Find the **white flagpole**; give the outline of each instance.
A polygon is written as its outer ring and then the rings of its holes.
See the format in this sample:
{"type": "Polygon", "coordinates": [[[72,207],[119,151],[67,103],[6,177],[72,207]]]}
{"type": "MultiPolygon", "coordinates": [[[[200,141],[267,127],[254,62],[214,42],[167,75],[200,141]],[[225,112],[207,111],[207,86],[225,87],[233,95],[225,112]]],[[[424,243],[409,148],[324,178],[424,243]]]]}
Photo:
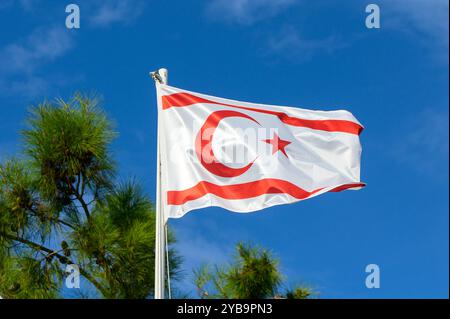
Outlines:
{"type": "Polygon", "coordinates": [[[164,206],[161,196],[161,157],[160,153],[161,131],[160,115],[161,105],[160,84],[167,84],[168,74],[167,69],[160,69],[155,72],[151,72],[151,75],[155,82],[157,95],[158,112],[157,145],[157,184],[156,207],[156,225],[155,248],[155,268],[154,299],[164,299],[165,295],[164,291],[165,289],[165,221],[163,208],[164,206]]]}

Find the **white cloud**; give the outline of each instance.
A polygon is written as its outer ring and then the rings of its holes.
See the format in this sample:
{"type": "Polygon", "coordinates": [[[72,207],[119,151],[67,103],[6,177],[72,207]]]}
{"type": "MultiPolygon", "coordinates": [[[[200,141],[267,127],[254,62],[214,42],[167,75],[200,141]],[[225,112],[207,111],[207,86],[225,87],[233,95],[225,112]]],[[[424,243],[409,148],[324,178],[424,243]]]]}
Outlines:
{"type": "Polygon", "coordinates": [[[264,19],[272,17],[279,14],[281,12],[296,3],[296,0],[213,0],[207,5],[206,12],[209,17],[216,20],[220,20],[231,23],[236,23],[244,25],[250,25],[264,19]]]}
{"type": "Polygon", "coordinates": [[[41,0],[2,0],[0,3],[0,10],[3,9],[10,8],[16,4],[20,5],[23,9],[28,11],[33,9],[38,3],[41,0]]]}
{"type": "Polygon", "coordinates": [[[193,296],[197,295],[194,283],[194,279],[193,270],[205,264],[212,266],[225,263],[229,260],[234,247],[232,243],[226,242],[221,238],[219,229],[215,223],[202,223],[199,225],[178,225],[175,227],[175,234],[177,241],[174,248],[180,253],[183,259],[182,269],[182,281],[176,285],[181,287],[183,291],[188,292],[193,296]],[[208,237],[205,232],[209,234],[217,234],[214,238],[208,237]]]}
{"type": "Polygon", "coordinates": [[[51,27],[49,28],[39,28],[35,30],[23,40],[7,45],[0,51],[0,70],[7,73],[30,72],[43,64],[53,60],[62,55],[73,47],[73,43],[69,33],[64,29],[60,27],[51,27]]]}
{"type": "Polygon", "coordinates": [[[399,136],[399,139],[394,141],[392,147],[392,154],[401,164],[405,164],[427,176],[442,176],[444,167],[448,168],[449,148],[449,116],[448,111],[438,111],[430,109],[426,109],[407,120],[407,126],[405,130],[406,133],[399,136]]]}
{"type": "Polygon", "coordinates": [[[185,232],[179,231],[181,232],[177,232],[177,238],[178,242],[176,245],[177,249],[181,252],[185,260],[186,264],[195,267],[200,265],[203,263],[221,263],[227,261],[227,255],[224,247],[213,241],[209,240],[204,237],[194,233],[193,231],[185,232]]]}
{"type": "Polygon", "coordinates": [[[402,31],[417,39],[432,49],[433,54],[440,60],[448,61],[449,39],[449,0],[398,0],[396,1],[387,1],[382,4],[381,9],[381,16],[386,18],[386,27],[402,31]],[[386,14],[383,14],[383,6],[387,9],[386,14]]]}
{"type": "Polygon", "coordinates": [[[109,26],[116,23],[129,23],[139,17],[143,12],[145,8],[145,2],[141,0],[105,0],[103,1],[98,1],[94,2],[92,11],[94,14],[89,18],[92,26],[100,27],[104,27],[109,26]]]}
{"type": "Polygon", "coordinates": [[[40,1],[41,0],[19,0],[20,5],[26,10],[30,10],[34,8],[40,1]]]}
{"type": "Polygon", "coordinates": [[[44,90],[48,87],[48,81],[37,75],[37,71],[47,64],[62,56],[67,52],[72,49],[74,45],[73,40],[69,32],[61,27],[57,27],[40,28],[36,29],[25,38],[9,44],[0,49],[0,91],[9,94],[14,94],[18,93],[28,96],[33,96],[44,90]]]}
{"type": "Polygon", "coordinates": [[[314,55],[322,53],[332,53],[347,46],[347,45],[339,36],[333,35],[318,39],[310,39],[300,36],[299,32],[292,26],[284,27],[278,34],[269,37],[268,44],[269,53],[285,57],[293,62],[304,62],[310,60],[314,55]]]}
{"type": "Polygon", "coordinates": [[[13,3],[13,1],[11,0],[7,0],[0,2],[0,10],[7,8],[9,8],[13,3]]]}
{"type": "MultiPolygon", "coordinates": [[[[88,25],[94,27],[107,27],[114,24],[126,24],[133,21],[142,15],[146,6],[147,1],[143,0],[80,0],[72,2],[78,5],[79,5],[83,21],[85,19],[89,22],[88,25]]],[[[16,6],[26,11],[32,11],[38,8],[41,3],[41,0],[0,0],[0,10],[13,8],[16,6]]],[[[68,5],[70,2],[68,2],[64,5],[68,5]]]]}
{"type": "MultiPolygon", "coordinates": [[[[36,29],[27,36],[0,48],[0,93],[4,95],[19,95],[29,97],[34,97],[45,92],[55,84],[62,85],[70,80],[66,77],[53,74],[43,74],[43,67],[62,57],[75,46],[74,33],[62,26],[43,26],[36,29]]],[[[87,27],[107,27],[115,23],[124,24],[129,23],[141,15],[145,7],[145,0],[78,0],[82,15],[86,16],[89,22],[87,27]]],[[[4,0],[0,5],[0,9],[7,9],[17,5],[24,10],[34,10],[41,0],[4,0]]],[[[77,81],[79,76],[73,77],[77,81]]]]}

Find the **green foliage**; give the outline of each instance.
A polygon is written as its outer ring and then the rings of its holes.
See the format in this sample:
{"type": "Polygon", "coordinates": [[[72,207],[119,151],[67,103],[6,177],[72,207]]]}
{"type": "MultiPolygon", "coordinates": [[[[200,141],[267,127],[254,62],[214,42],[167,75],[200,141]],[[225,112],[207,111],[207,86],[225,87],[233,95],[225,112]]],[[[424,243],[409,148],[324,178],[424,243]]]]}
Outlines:
{"type": "Polygon", "coordinates": [[[63,206],[70,204],[72,195],[83,195],[84,191],[90,191],[97,196],[110,187],[114,171],[114,166],[107,148],[115,135],[111,125],[103,112],[97,107],[98,101],[94,98],[90,98],[77,94],[69,103],[59,99],[56,106],[50,103],[45,102],[32,110],[28,123],[30,128],[22,132],[25,139],[25,150],[32,160],[32,163],[39,173],[38,177],[41,194],[48,198],[56,201],[63,206]]]}
{"type": "Polygon", "coordinates": [[[196,285],[198,294],[200,298],[250,299],[284,298],[293,299],[305,299],[313,296],[309,288],[298,287],[284,293],[280,292],[283,280],[283,276],[279,270],[278,262],[271,254],[268,250],[247,244],[239,243],[236,248],[237,254],[231,264],[211,267],[207,265],[204,265],[194,271],[194,284],[196,285]]]}
{"type": "Polygon", "coordinates": [[[252,248],[241,243],[237,245],[238,257],[236,264],[231,267],[227,276],[228,285],[232,287],[236,294],[235,298],[256,299],[265,298],[269,296],[273,296],[281,281],[281,276],[278,270],[278,262],[272,258],[267,250],[252,249],[252,248]]]}
{"type": "Polygon", "coordinates": [[[298,287],[294,289],[287,292],[286,294],[286,298],[289,299],[306,299],[310,298],[315,294],[310,290],[312,289],[306,288],[298,287]]]}
{"type": "MultiPolygon", "coordinates": [[[[138,185],[134,183],[126,183],[119,186],[109,194],[92,210],[91,223],[85,224],[72,234],[71,238],[72,246],[77,250],[87,269],[94,273],[98,273],[101,285],[108,287],[103,295],[109,298],[144,298],[149,296],[153,291],[154,271],[155,215],[150,202],[143,194],[138,185]]],[[[172,250],[170,254],[170,267],[175,270],[179,269],[180,259],[172,250]]],[[[169,238],[169,243],[173,243],[173,238],[169,238]]]]}
{"type": "Polygon", "coordinates": [[[22,162],[11,160],[4,163],[0,168],[0,210],[2,213],[0,216],[0,231],[11,231],[16,232],[28,225],[28,218],[27,208],[31,207],[34,193],[31,179],[22,162]]]}
{"type": "Polygon", "coordinates": [[[10,256],[4,248],[0,253],[0,281],[1,297],[6,298],[37,299],[48,298],[57,298],[61,283],[63,274],[61,269],[56,263],[48,263],[45,256],[36,257],[29,253],[25,253],[20,256],[10,256]]]}
{"type": "MultiPolygon", "coordinates": [[[[24,141],[24,156],[19,159],[11,159],[0,163],[0,294],[5,298],[57,298],[63,282],[65,265],[71,263],[78,264],[82,276],[96,288],[99,296],[107,298],[146,298],[153,294],[155,218],[152,204],[135,181],[116,185],[114,177],[115,167],[108,148],[115,135],[110,122],[97,105],[97,100],[78,94],[69,103],[59,99],[56,103],[45,102],[31,110],[27,129],[23,131],[24,141]]],[[[181,258],[171,249],[169,253],[173,278],[177,276],[181,258]]],[[[169,244],[174,242],[173,234],[169,232],[169,244]]]]}

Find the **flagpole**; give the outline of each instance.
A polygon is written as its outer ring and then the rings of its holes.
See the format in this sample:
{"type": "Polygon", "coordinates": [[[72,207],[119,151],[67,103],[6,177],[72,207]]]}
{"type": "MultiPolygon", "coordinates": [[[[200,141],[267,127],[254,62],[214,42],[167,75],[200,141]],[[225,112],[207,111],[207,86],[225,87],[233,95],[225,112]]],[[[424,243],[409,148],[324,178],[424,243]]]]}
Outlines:
{"type": "Polygon", "coordinates": [[[160,152],[161,136],[161,126],[160,117],[161,103],[160,84],[167,84],[168,74],[167,69],[162,68],[155,72],[150,73],[155,82],[157,95],[158,115],[157,114],[158,121],[157,126],[157,183],[156,206],[156,223],[155,246],[155,266],[154,299],[164,299],[165,295],[164,291],[165,289],[165,231],[164,204],[161,197],[161,156],[160,152]]]}

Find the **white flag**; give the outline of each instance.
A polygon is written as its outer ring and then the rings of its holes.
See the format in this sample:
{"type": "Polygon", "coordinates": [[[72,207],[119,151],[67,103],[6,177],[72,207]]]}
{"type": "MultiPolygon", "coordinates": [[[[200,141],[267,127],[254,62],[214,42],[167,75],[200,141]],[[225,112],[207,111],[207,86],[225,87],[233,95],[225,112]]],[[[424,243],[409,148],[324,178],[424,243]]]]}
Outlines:
{"type": "Polygon", "coordinates": [[[161,167],[161,191],[165,218],[177,218],[194,209],[212,206],[217,206],[236,212],[250,212],[276,205],[290,203],[310,198],[326,192],[360,188],[364,186],[360,181],[360,161],[361,149],[359,137],[363,127],[349,111],[315,111],[298,108],[267,105],[235,101],[191,92],[158,83],[159,124],[161,167]]]}

